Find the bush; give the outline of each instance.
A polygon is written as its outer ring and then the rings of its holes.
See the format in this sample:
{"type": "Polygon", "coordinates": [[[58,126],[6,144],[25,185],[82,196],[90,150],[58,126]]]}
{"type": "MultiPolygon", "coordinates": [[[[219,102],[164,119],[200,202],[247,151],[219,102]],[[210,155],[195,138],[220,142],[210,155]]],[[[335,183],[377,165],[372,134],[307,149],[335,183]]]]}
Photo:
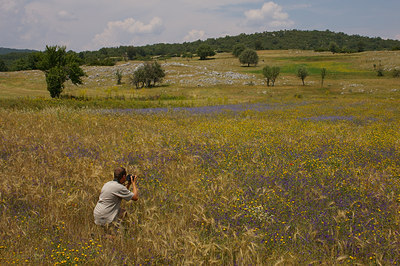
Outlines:
{"type": "Polygon", "coordinates": [[[382,66],[379,66],[376,71],[377,71],[377,76],[380,77],[384,76],[384,70],[382,66]]]}
{"type": "Polygon", "coordinates": [[[117,80],[117,85],[118,85],[122,84],[121,79],[122,81],[122,71],[118,69],[117,70],[115,73],[115,76],[117,80]]]}

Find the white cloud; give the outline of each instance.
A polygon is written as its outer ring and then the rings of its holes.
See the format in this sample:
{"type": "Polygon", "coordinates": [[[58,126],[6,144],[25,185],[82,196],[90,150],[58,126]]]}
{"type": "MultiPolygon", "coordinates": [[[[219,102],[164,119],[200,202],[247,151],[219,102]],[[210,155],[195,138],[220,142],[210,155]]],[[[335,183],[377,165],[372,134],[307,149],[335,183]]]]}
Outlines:
{"type": "Polygon", "coordinates": [[[395,36],[395,39],[400,40],[400,34],[399,34],[395,36]]]}
{"type": "Polygon", "coordinates": [[[247,21],[248,25],[263,26],[267,26],[275,28],[282,27],[287,27],[293,25],[294,23],[289,17],[288,13],[284,12],[282,7],[275,3],[271,1],[266,3],[259,9],[254,9],[246,11],[245,14],[247,21]]]}
{"type": "Polygon", "coordinates": [[[94,47],[106,47],[119,45],[124,44],[133,44],[133,39],[135,36],[147,34],[156,34],[160,33],[164,30],[164,26],[162,21],[159,17],[155,17],[147,24],[145,24],[132,18],[128,18],[124,20],[116,21],[111,21],[107,23],[107,26],[102,33],[96,34],[93,40],[94,47]]]}
{"type": "Polygon", "coordinates": [[[188,42],[197,40],[202,39],[205,37],[205,31],[201,30],[192,29],[184,38],[185,39],[183,40],[188,42]]]}

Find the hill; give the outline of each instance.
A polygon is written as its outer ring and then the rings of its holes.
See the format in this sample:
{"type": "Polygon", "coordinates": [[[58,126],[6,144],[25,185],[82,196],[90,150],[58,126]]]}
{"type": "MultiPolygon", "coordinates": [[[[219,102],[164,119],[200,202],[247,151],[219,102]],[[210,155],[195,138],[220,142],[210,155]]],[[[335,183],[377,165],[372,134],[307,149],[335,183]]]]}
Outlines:
{"type": "Polygon", "coordinates": [[[236,44],[243,44],[249,48],[257,50],[281,50],[294,49],[305,50],[328,51],[333,43],[337,48],[337,52],[344,52],[346,53],[366,51],[395,50],[400,50],[400,40],[386,40],[379,37],[369,37],[357,35],[349,35],[340,32],[338,33],[327,30],[325,31],[320,31],[280,30],[282,31],[267,32],[248,34],[242,34],[235,36],[228,36],[217,38],[212,38],[202,41],[200,40],[192,42],[177,43],[171,44],[161,43],[150,45],[136,47],[130,46],[123,46],[111,48],[103,48],[97,51],[86,51],[80,53],[81,58],[85,58],[85,61],[95,59],[127,56],[131,59],[139,59],[154,56],[189,56],[196,53],[197,48],[202,44],[206,44],[210,46],[217,52],[231,52],[236,44]]]}
{"type": "Polygon", "coordinates": [[[20,49],[6,48],[0,47],[0,55],[3,55],[13,53],[27,53],[36,52],[35,50],[25,49],[20,49]]]}
{"type": "MultiPolygon", "coordinates": [[[[171,57],[192,57],[196,52],[198,47],[203,44],[207,44],[214,50],[218,52],[231,52],[236,44],[242,44],[249,48],[257,50],[283,50],[294,49],[303,50],[326,51],[332,50],[333,46],[336,53],[351,53],[367,51],[400,50],[400,40],[383,39],[379,37],[369,37],[357,35],[349,35],[340,32],[338,33],[327,30],[325,31],[320,31],[280,30],[282,31],[267,32],[248,34],[242,34],[235,36],[228,36],[217,38],[210,38],[204,41],[198,40],[193,42],[175,43],[171,44],[165,43],[161,43],[136,47],[130,46],[123,46],[106,48],[102,48],[97,51],[84,51],[79,53],[79,56],[82,60],[82,64],[91,65],[113,65],[118,61],[127,59],[134,60],[149,60],[157,56],[159,59],[171,57]]],[[[33,50],[23,50],[4,48],[0,48],[0,61],[3,61],[8,70],[22,70],[35,69],[36,56],[33,50]]]]}

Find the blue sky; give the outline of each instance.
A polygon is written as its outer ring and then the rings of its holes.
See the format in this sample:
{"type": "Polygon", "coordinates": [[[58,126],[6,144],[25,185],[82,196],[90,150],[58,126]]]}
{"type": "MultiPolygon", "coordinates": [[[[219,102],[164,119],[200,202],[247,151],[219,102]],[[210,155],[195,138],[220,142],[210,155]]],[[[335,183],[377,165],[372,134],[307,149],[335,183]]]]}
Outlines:
{"type": "Polygon", "coordinates": [[[221,37],[228,35],[233,36],[242,33],[249,33],[287,29],[312,30],[327,30],[387,39],[400,39],[400,0],[284,0],[267,1],[251,0],[203,0],[199,1],[187,0],[91,0],[0,0],[0,47],[17,48],[25,48],[43,50],[46,45],[66,45],[68,49],[77,51],[88,50],[96,50],[102,47],[112,47],[122,45],[143,45],[157,43],[179,43],[201,39],[221,37]]]}

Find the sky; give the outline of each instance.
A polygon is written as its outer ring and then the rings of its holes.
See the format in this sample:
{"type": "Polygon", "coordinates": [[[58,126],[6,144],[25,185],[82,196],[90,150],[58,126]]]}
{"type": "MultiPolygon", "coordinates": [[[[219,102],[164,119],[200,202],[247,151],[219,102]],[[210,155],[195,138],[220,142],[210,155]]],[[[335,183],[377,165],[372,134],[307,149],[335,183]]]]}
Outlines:
{"type": "Polygon", "coordinates": [[[113,47],[130,45],[137,46],[158,43],[180,43],[236,35],[243,33],[249,34],[257,32],[298,29],[299,30],[326,30],[386,39],[400,39],[400,0],[278,0],[272,1],[246,0],[54,0],[0,0],[0,47],[26,49],[44,50],[47,45],[65,45],[67,49],[76,51],[97,50],[103,47],[113,47]]]}

